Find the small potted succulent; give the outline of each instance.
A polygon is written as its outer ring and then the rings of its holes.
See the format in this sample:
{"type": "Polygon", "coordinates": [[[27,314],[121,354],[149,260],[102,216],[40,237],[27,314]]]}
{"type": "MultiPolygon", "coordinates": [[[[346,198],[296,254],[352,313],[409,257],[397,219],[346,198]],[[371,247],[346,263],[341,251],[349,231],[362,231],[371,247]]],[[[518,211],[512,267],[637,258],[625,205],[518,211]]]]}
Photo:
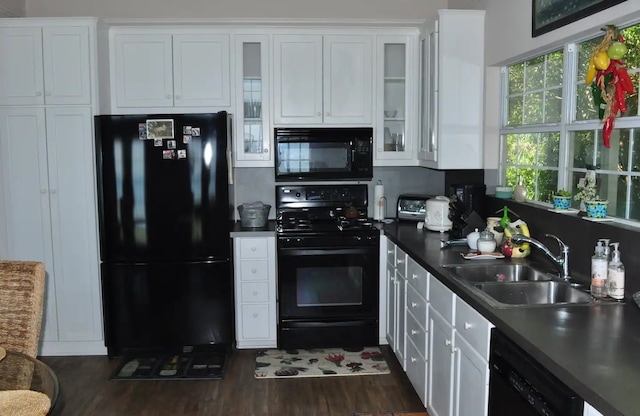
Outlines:
{"type": "Polygon", "coordinates": [[[555,192],[553,196],[553,201],[554,209],[559,210],[567,210],[570,206],[572,197],[571,193],[563,189],[560,189],[555,192]]]}

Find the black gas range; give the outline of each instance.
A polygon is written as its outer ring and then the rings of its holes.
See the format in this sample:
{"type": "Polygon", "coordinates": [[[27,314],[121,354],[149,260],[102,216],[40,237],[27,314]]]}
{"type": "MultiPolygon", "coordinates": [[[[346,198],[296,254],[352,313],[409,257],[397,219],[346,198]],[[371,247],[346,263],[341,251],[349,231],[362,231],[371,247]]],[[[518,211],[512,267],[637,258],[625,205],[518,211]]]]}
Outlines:
{"type": "Polygon", "coordinates": [[[276,211],[277,229],[279,314],[278,329],[278,346],[285,349],[298,348],[346,347],[379,345],[379,244],[380,232],[367,216],[367,185],[295,185],[276,187],[276,211]]]}

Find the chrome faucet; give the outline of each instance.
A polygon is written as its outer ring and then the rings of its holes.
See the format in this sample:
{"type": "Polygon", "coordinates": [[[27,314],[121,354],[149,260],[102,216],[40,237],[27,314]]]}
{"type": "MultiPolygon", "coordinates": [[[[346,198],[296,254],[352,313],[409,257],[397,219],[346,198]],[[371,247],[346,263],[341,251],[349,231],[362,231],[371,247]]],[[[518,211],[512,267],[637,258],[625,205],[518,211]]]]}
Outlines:
{"type": "Polygon", "coordinates": [[[533,245],[539,249],[550,258],[559,270],[560,272],[560,277],[565,280],[570,280],[569,271],[569,259],[568,261],[569,248],[560,238],[552,234],[545,234],[545,236],[553,238],[558,242],[561,252],[559,256],[555,256],[546,246],[539,241],[531,237],[525,236],[521,234],[514,234],[511,238],[512,244],[519,245],[526,242],[533,245]]]}

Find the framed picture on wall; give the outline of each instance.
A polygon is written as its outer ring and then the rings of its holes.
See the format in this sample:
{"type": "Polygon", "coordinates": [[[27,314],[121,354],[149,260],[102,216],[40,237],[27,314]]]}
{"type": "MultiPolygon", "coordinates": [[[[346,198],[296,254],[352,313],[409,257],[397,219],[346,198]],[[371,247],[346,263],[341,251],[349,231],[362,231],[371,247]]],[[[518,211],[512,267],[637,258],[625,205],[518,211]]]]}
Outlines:
{"type": "Polygon", "coordinates": [[[536,37],[540,35],[551,31],[613,6],[621,3],[627,0],[532,0],[532,37],[536,37]]]}

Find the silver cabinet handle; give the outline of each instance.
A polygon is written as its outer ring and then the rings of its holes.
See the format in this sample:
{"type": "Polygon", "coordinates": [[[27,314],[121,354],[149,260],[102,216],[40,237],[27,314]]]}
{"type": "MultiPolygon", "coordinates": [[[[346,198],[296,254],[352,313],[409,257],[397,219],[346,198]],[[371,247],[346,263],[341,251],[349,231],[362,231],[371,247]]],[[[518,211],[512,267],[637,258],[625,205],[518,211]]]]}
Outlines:
{"type": "Polygon", "coordinates": [[[465,322],[464,325],[464,329],[467,330],[471,328],[472,328],[473,325],[471,323],[467,322],[465,322]]]}

